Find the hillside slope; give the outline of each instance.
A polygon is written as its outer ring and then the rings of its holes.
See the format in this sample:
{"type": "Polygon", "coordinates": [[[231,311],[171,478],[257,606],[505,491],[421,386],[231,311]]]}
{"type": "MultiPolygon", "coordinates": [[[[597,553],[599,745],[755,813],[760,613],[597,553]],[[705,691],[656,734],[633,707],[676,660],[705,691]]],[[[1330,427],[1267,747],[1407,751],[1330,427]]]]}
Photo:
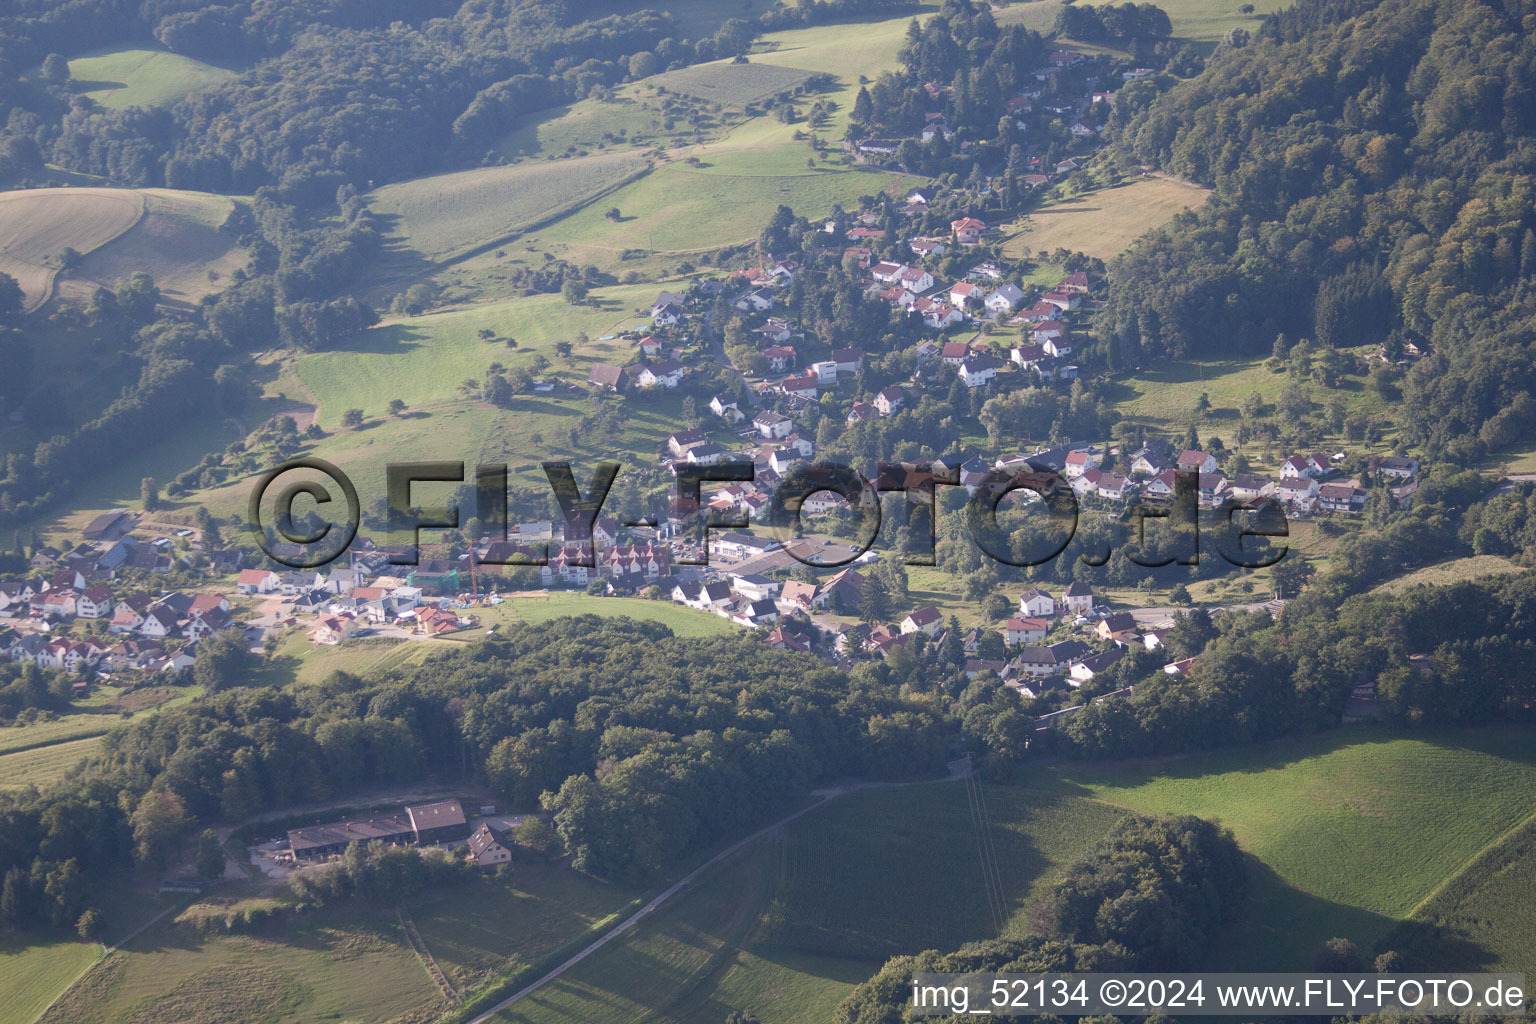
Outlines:
{"type": "Polygon", "coordinates": [[[1149,355],[1241,350],[1267,355],[1278,334],[1314,339],[1327,347],[1387,343],[1396,359],[1408,341],[1427,338],[1436,352],[1407,376],[1403,413],[1409,442],[1465,453],[1507,445],[1532,427],[1534,407],[1526,395],[1536,381],[1531,336],[1536,320],[1536,122],[1536,6],[1526,0],[1353,0],[1347,3],[1304,2],[1266,21],[1249,46],[1222,48],[1201,75],[1158,94],[1153,83],[1132,84],[1119,92],[1111,133],[1128,155],[1216,189],[1208,205],[1144,239],[1111,268],[1111,301],[1099,327],[1130,366],[1149,355]]]}

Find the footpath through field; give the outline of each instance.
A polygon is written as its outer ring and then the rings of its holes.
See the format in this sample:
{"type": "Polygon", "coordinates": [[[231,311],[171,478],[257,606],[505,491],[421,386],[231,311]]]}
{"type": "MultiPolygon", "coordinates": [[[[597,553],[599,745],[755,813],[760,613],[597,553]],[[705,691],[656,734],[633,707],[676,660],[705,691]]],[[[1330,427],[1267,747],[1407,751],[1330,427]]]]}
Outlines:
{"type": "Polygon", "coordinates": [[[659,894],[628,918],[547,973],[470,1020],[467,1024],[485,1024],[502,1011],[547,985],[632,928],[659,907],[670,900],[689,884],[720,862],[838,797],[864,789],[899,788],[945,781],[960,781],[968,777],[971,771],[971,760],[967,758],[948,763],[949,774],[945,779],[931,779],[908,782],[852,782],[814,791],[817,801],[765,827],[730,845],[690,872],[659,894]]]}

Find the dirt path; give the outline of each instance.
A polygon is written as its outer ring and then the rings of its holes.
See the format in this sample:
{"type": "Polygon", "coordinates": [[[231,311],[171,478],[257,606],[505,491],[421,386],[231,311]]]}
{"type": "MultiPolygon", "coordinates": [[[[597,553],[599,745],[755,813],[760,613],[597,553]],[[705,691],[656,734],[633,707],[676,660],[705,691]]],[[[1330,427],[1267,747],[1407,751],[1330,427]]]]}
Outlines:
{"type": "Polygon", "coordinates": [[[865,789],[902,788],[942,781],[959,781],[970,775],[970,760],[950,762],[948,778],[940,780],[929,779],[912,782],[850,782],[815,791],[811,794],[819,798],[817,802],[802,808],[730,845],[690,872],[655,897],[628,918],[547,973],[470,1020],[467,1024],[486,1024],[503,1010],[552,982],[631,929],[699,877],[721,862],[838,797],[865,789]]]}

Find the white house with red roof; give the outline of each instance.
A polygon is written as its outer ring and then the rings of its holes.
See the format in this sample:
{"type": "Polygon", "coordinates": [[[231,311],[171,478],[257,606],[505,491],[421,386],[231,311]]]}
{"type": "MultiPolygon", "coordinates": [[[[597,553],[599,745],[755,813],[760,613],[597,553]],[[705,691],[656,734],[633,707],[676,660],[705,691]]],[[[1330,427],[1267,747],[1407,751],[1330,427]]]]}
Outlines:
{"type": "Polygon", "coordinates": [[[1215,458],[1207,453],[1191,449],[1182,451],[1176,463],[1178,469],[1191,470],[1204,474],[1214,473],[1218,468],[1218,464],[1215,458]]]}
{"type": "Polygon", "coordinates": [[[1097,469],[1102,461],[1100,453],[1090,450],[1075,450],[1068,453],[1065,460],[1064,472],[1066,477],[1070,480],[1080,477],[1090,470],[1097,469]]]}
{"type": "Polygon", "coordinates": [[[971,245],[978,244],[987,229],[985,222],[979,219],[971,217],[966,217],[951,222],[952,233],[957,243],[964,245],[971,245]]]}
{"type": "Polygon", "coordinates": [[[979,305],[984,301],[986,292],[981,286],[967,282],[958,282],[952,286],[948,293],[949,301],[958,308],[963,309],[972,304],[979,305]]]}
{"type": "Polygon", "coordinates": [[[268,594],[278,589],[281,584],[281,578],[275,571],[260,569],[249,569],[241,571],[237,579],[237,591],[243,595],[268,594]]]}
{"type": "Polygon", "coordinates": [[[1009,645],[1033,643],[1044,639],[1049,632],[1050,624],[1048,618],[1024,617],[1011,617],[1004,622],[1001,629],[1005,643],[1009,645]]]}

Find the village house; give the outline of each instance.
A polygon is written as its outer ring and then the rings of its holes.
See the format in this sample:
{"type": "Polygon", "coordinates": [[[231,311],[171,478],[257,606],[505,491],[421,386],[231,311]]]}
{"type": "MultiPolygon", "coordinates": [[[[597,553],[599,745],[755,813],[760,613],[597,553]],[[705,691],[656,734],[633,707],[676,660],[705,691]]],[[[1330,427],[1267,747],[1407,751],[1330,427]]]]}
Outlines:
{"type": "Polygon", "coordinates": [[[680,363],[674,360],[663,360],[641,368],[636,383],[643,388],[653,388],[674,389],[680,385],[687,369],[680,363]]]}
{"type": "Polygon", "coordinates": [[[1128,640],[1134,635],[1138,625],[1136,620],[1130,612],[1121,612],[1109,615],[1099,621],[1093,629],[1093,635],[1102,640],[1111,641],[1117,641],[1128,640]]]}
{"type": "Polygon", "coordinates": [[[970,388],[984,387],[994,379],[998,370],[998,361],[989,354],[972,355],[960,364],[958,372],[960,379],[970,388]]]}
{"type": "Polygon", "coordinates": [[[932,289],[935,283],[932,274],[925,269],[912,267],[904,267],[901,272],[898,281],[902,288],[916,295],[920,295],[932,289]]]}
{"type": "Polygon", "coordinates": [[[1372,466],[1381,476],[1399,479],[1410,479],[1418,474],[1421,467],[1419,461],[1412,458],[1397,456],[1384,456],[1373,461],[1372,466]]]}
{"type": "Polygon", "coordinates": [[[1089,470],[1098,468],[1102,460],[1102,454],[1094,448],[1070,451],[1066,457],[1064,474],[1070,480],[1081,476],[1089,470]]]}
{"type": "Polygon", "coordinates": [[[597,389],[603,389],[617,392],[622,390],[626,376],[623,368],[606,364],[594,364],[589,374],[588,384],[597,389]]]}
{"type": "Polygon", "coordinates": [[[795,377],[786,377],[779,385],[779,389],[785,394],[813,401],[818,398],[820,382],[816,376],[812,375],[795,377]]]}
{"type": "Polygon", "coordinates": [[[951,228],[953,236],[957,244],[966,245],[974,245],[979,243],[987,228],[985,222],[976,218],[966,217],[951,222],[951,228]]]}
{"type": "Polygon", "coordinates": [[[469,836],[468,845],[470,856],[477,866],[484,870],[492,870],[511,863],[512,855],[508,844],[504,841],[499,833],[487,824],[482,824],[469,836]]]}
{"type": "Polygon", "coordinates": [[[1094,601],[1094,595],[1090,585],[1079,581],[1069,585],[1065,591],[1061,600],[1061,607],[1064,614],[1085,614],[1093,609],[1094,601]]]}
{"type": "Polygon", "coordinates": [[[1316,502],[1318,494],[1318,484],[1315,478],[1308,476],[1290,476],[1282,479],[1278,487],[1277,496],[1279,500],[1304,511],[1310,510],[1316,502]]]}
{"type": "Polygon", "coordinates": [[[1207,474],[1216,472],[1218,468],[1217,460],[1209,454],[1193,449],[1181,452],[1176,463],[1177,468],[1181,470],[1192,470],[1198,473],[1207,474]]]}
{"type": "Polygon", "coordinates": [[[1022,290],[1015,284],[1009,282],[1002,285],[988,295],[984,302],[985,308],[993,313],[1000,314],[1012,312],[1024,301],[1025,296],[1022,290]]]}
{"type": "Polygon", "coordinates": [[[1045,618],[1027,618],[1011,617],[1004,622],[1000,630],[1006,644],[1011,645],[1034,643],[1044,639],[1050,628],[1049,620],[1045,618]]]}
{"type": "Polygon", "coordinates": [[[768,363],[770,372],[782,372],[794,368],[796,359],[796,349],[792,346],[773,346],[763,349],[761,353],[768,363]]]}
{"type": "Polygon", "coordinates": [[[240,594],[247,595],[268,594],[278,590],[281,584],[281,578],[275,571],[258,569],[248,569],[241,572],[237,579],[237,589],[240,594]]]}
{"type": "Polygon", "coordinates": [[[1339,512],[1350,512],[1357,511],[1364,506],[1367,495],[1365,491],[1348,482],[1323,484],[1318,487],[1317,500],[1318,507],[1324,511],[1339,512]]]}
{"type": "Polygon", "coordinates": [[[710,401],[709,408],[715,415],[732,425],[739,423],[745,419],[745,415],[741,410],[736,400],[727,396],[716,394],[710,401]]]}
{"type": "Polygon", "coordinates": [[[1054,617],[1056,613],[1056,602],[1050,594],[1038,588],[1034,588],[1025,592],[1019,599],[1019,611],[1023,617],[1033,619],[1048,619],[1054,617]]]}
{"type": "Polygon", "coordinates": [[[1267,496],[1273,493],[1275,489],[1274,483],[1266,478],[1252,474],[1237,474],[1228,481],[1228,493],[1235,501],[1248,501],[1267,496]]]}
{"type": "Polygon", "coordinates": [[[886,417],[892,416],[903,407],[905,399],[904,390],[894,385],[881,390],[875,395],[874,405],[881,416],[886,417]]]}
{"type": "Polygon", "coordinates": [[[810,643],[799,635],[789,632],[781,626],[775,628],[764,640],[764,644],[771,649],[780,650],[786,650],[804,653],[811,651],[810,643]]]}
{"type": "Polygon", "coordinates": [[[1072,686],[1079,687],[1108,669],[1125,655],[1124,649],[1117,646],[1085,657],[1071,666],[1069,674],[1072,686]]]}
{"type": "Polygon", "coordinates": [[[753,421],[753,427],[761,437],[770,440],[783,439],[795,431],[794,423],[789,418],[771,410],[766,410],[755,417],[753,421]]]}
{"type": "Polygon", "coordinates": [[[961,310],[973,305],[979,305],[984,301],[985,291],[981,286],[967,282],[960,282],[953,285],[949,291],[948,296],[950,303],[961,310]]]}
{"type": "Polygon", "coordinates": [[[919,630],[931,636],[935,635],[942,626],[942,614],[936,607],[928,606],[911,611],[900,623],[900,629],[903,634],[911,633],[919,630]]]}

